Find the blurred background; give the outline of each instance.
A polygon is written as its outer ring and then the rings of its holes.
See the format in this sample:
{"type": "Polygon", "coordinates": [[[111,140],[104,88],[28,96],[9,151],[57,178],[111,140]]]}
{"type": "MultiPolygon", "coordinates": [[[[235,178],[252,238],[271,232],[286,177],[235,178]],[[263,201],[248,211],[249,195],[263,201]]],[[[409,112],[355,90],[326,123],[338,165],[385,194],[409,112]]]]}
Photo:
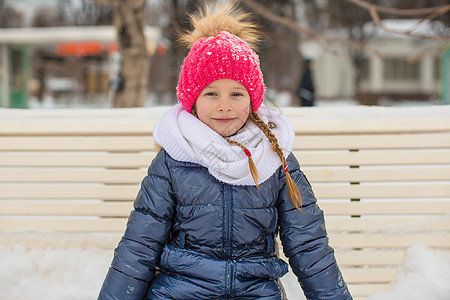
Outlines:
{"type": "MultiPolygon", "coordinates": [[[[188,51],[176,43],[178,34],[189,28],[188,15],[203,1],[191,0],[0,0],[0,95],[1,107],[20,108],[86,108],[137,107],[176,104],[175,89],[181,64],[188,51]]],[[[302,106],[297,90],[305,69],[305,61],[312,61],[314,66],[311,70],[316,100],[314,104],[319,106],[344,104],[365,105],[422,105],[449,104],[450,41],[450,6],[447,0],[295,0],[263,1],[241,0],[242,9],[251,12],[263,35],[258,51],[267,87],[266,100],[280,106],[302,106]]]]}

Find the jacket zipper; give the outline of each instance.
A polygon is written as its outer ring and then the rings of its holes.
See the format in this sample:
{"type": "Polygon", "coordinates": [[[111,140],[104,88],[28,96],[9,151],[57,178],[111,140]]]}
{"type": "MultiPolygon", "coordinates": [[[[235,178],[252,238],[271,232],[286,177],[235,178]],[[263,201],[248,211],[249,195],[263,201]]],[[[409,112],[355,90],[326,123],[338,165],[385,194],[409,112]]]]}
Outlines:
{"type": "Polygon", "coordinates": [[[224,248],[227,262],[226,267],[226,272],[225,277],[226,275],[225,286],[225,299],[228,299],[228,295],[230,295],[232,291],[232,287],[234,268],[234,262],[231,258],[232,254],[231,238],[232,216],[231,217],[233,204],[232,199],[231,186],[224,184],[223,187],[223,199],[224,203],[225,223],[225,243],[224,248]]]}
{"type": "Polygon", "coordinates": [[[231,218],[232,206],[231,187],[228,185],[224,185],[224,199],[225,221],[225,251],[226,259],[231,259],[232,252],[231,241],[231,218]]]}
{"type": "Polygon", "coordinates": [[[234,260],[227,260],[226,267],[225,287],[225,294],[224,299],[232,299],[233,295],[233,290],[234,270],[236,261],[234,260]]]}

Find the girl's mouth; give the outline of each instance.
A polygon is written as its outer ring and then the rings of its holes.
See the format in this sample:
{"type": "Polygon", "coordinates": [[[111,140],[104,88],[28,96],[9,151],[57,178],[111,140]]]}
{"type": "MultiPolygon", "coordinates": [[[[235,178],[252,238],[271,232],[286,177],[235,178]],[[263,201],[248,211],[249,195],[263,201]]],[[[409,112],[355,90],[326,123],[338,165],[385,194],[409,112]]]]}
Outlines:
{"type": "Polygon", "coordinates": [[[235,119],[233,118],[214,118],[212,119],[219,123],[228,123],[233,121],[235,119]]]}

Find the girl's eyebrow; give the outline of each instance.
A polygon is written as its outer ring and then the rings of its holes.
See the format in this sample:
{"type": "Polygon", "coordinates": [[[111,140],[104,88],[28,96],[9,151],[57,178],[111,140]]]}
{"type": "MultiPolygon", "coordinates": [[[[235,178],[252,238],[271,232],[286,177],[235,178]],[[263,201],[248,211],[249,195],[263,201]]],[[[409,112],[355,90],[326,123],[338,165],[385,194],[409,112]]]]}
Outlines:
{"type": "MultiPolygon", "coordinates": [[[[241,86],[237,86],[238,85],[234,86],[231,86],[232,89],[237,89],[246,91],[246,88],[241,86]]],[[[205,88],[217,89],[218,87],[213,84],[211,85],[207,85],[205,88]]]]}
{"type": "Polygon", "coordinates": [[[246,91],[248,90],[244,87],[240,86],[235,86],[232,88],[242,90],[244,91],[246,91]]]}

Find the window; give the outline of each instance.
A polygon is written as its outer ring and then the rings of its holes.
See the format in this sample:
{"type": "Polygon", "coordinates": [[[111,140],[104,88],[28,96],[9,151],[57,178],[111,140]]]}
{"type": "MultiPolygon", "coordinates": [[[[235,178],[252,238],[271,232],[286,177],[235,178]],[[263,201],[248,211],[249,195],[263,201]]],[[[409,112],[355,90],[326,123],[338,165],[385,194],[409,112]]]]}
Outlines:
{"type": "Polygon", "coordinates": [[[24,88],[25,81],[24,74],[23,54],[21,50],[17,49],[12,49],[10,53],[11,75],[11,84],[10,82],[12,88],[15,89],[19,90],[24,88]]]}
{"type": "Polygon", "coordinates": [[[370,70],[369,72],[370,65],[370,62],[368,58],[366,57],[362,60],[361,69],[361,78],[366,80],[369,79],[370,75],[369,77],[370,70]]]}
{"type": "Polygon", "coordinates": [[[439,56],[437,56],[433,58],[433,78],[437,80],[439,80],[441,77],[441,60],[439,56]]]}
{"type": "Polygon", "coordinates": [[[397,59],[384,59],[384,79],[419,79],[420,74],[419,62],[415,62],[411,63],[401,60],[397,59]]]}

